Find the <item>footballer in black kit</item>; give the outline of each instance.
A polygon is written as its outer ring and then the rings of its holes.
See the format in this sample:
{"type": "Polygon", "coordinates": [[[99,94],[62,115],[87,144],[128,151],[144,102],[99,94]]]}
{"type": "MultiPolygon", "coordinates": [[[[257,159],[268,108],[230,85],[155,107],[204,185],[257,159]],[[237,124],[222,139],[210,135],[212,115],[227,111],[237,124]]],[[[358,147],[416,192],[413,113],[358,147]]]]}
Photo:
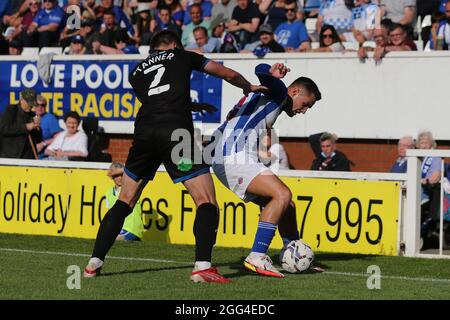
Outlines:
{"type": "Polygon", "coordinates": [[[194,154],[199,154],[201,150],[193,150],[197,147],[194,142],[194,131],[192,119],[190,93],[190,79],[192,70],[203,71],[203,67],[210,61],[203,56],[195,53],[176,48],[172,50],[158,50],[151,53],[148,58],[138,64],[130,74],[129,81],[142,105],[137,115],[134,131],[134,141],[127,160],[125,170],[128,175],[136,181],[140,179],[151,180],[162,162],[175,184],[209,171],[209,167],[201,163],[194,163],[194,154]],[[172,133],[178,129],[184,129],[192,139],[172,141],[172,133]],[[190,150],[188,155],[182,155],[177,159],[172,159],[172,149],[180,143],[184,143],[182,150],[190,150]]]}
{"type": "MultiPolygon", "coordinates": [[[[84,271],[84,277],[94,277],[99,274],[106,256],[122,227],[124,220],[131,212],[148,181],[152,180],[160,164],[164,163],[166,169],[174,182],[182,182],[191,196],[197,208],[193,228],[195,239],[195,265],[190,277],[193,282],[208,282],[225,283],[231,281],[219,273],[211,263],[213,247],[215,243],[219,219],[214,184],[208,167],[201,160],[195,163],[195,144],[193,140],[194,134],[191,110],[190,87],[190,77],[193,70],[204,72],[221,78],[233,85],[242,89],[245,95],[252,92],[267,90],[265,87],[251,84],[239,73],[218,63],[208,59],[196,53],[184,51],[179,36],[168,30],[164,30],[153,36],[151,43],[152,52],[146,59],[139,63],[129,76],[129,81],[142,105],[135,120],[134,140],[127,159],[122,180],[122,186],[118,199],[102,220],[97,235],[92,255],[84,271]],[[175,152],[172,160],[172,150],[180,150],[181,155],[175,152]],[[173,133],[181,139],[172,139],[173,133]]],[[[196,107],[196,111],[209,109],[205,106],[196,107]]]]}

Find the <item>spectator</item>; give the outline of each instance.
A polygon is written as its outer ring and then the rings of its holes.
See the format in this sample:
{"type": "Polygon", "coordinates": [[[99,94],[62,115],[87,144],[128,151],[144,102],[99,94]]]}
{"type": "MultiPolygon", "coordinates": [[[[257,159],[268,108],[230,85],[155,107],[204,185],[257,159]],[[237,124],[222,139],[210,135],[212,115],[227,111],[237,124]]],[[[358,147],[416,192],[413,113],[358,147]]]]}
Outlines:
{"type": "Polygon", "coordinates": [[[436,50],[449,50],[450,38],[450,1],[446,3],[445,8],[445,13],[446,19],[440,23],[436,38],[436,50]]]}
{"type": "Polygon", "coordinates": [[[69,47],[68,47],[64,50],[64,54],[69,55],[81,55],[86,54],[87,48],[86,50],[84,38],[80,35],[76,35],[72,37],[71,42],[69,47]]]}
{"type": "Polygon", "coordinates": [[[43,8],[39,11],[31,24],[28,28],[25,46],[36,46],[36,44],[40,47],[50,46],[57,43],[59,39],[59,33],[62,27],[65,15],[64,11],[57,5],[55,0],[43,0],[43,8]]]}
{"type": "MultiPolygon", "coordinates": [[[[189,2],[189,6],[196,3],[196,4],[200,4],[202,9],[202,19],[205,20],[211,20],[212,10],[212,5],[210,1],[196,0],[190,0],[189,2]]],[[[183,24],[184,26],[188,25],[191,21],[191,18],[189,14],[184,14],[183,24]]],[[[188,11],[190,7],[188,7],[186,11],[188,11]]]]}
{"type": "Polygon", "coordinates": [[[0,157],[5,158],[30,159],[37,159],[37,152],[38,154],[37,144],[42,141],[42,135],[39,126],[39,119],[31,109],[36,106],[36,92],[32,89],[25,89],[19,93],[19,103],[15,105],[11,104],[7,106],[0,120],[0,133],[2,137],[0,157]]]}
{"type": "MultiPolygon", "coordinates": [[[[135,241],[139,241],[142,239],[145,229],[142,220],[142,210],[140,202],[138,201],[135,206],[131,214],[126,217],[124,223],[120,232],[116,239],[116,240],[135,241]]],[[[121,190],[123,173],[124,173],[124,165],[121,163],[113,162],[110,167],[106,175],[111,178],[114,182],[114,186],[108,188],[105,194],[106,202],[106,207],[109,209],[114,205],[118,198],[121,190]]]]}
{"type": "MultiPolygon", "coordinates": [[[[121,8],[113,5],[113,1],[111,0],[102,0],[102,5],[99,9],[100,13],[100,15],[104,14],[109,11],[110,11],[114,12],[115,24],[121,28],[123,28],[127,29],[129,36],[133,36],[135,32],[133,26],[130,22],[128,18],[121,8]]],[[[106,26],[102,25],[102,29],[106,26]]]]}
{"type": "Polygon", "coordinates": [[[287,20],[285,12],[285,4],[286,4],[285,0],[262,0],[259,6],[259,10],[261,14],[265,17],[264,22],[270,25],[274,31],[279,25],[287,20]]]}
{"type": "Polygon", "coordinates": [[[431,16],[431,26],[424,27],[421,32],[422,38],[426,48],[428,47],[431,50],[436,50],[436,45],[439,41],[439,47],[443,49],[443,42],[444,40],[442,36],[437,42],[438,31],[442,21],[446,20],[446,15],[439,11],[435,11],[431,16]]]}
{"type": "Polygon", "coordinates": [[[174,32],[179,36],[181,37],[181,30],[180,26],[173,21],[171,17],[171,12],[169,7],[165,6],[164,6],[159,9],[157,24],[155,28],[155,33],[157,33],[163,30],[170,30],[174,32]]]}
{"type": "MultiPolygon", "coordinates": [[[[170,9],[171,15],[170,20],[173,20],[176,25],[177,25],[181,28],[183,25],[184,15],[187,14],[184,10],[182,5],[180,4],[179,0],[163,0],[158,6],[159,10],[160,9],[164,7],[169,7],[170,9]]],[[[157,23],[161,23],[159,22],[157,17],[157,23]]]]}
{"type": "Polygon", "coordinates": [[[321,30],[319,37],[319,48],[311,49],[307,51],[311,52],[341,52],[345,50],[343,45],[337,32],[333,26],[329,25],[324,25],[321,30]]]}
{"type": "Polygon", "coordinates": [[[100,13],[100,8],[99,4],[96,3],[96,0],[86,0],[82,1],[83,8],[85,9],[82,13],[82,20],[94,20],[94,21],[101,18],[100,13]]]}
{"type": "Polygon", "coordinates": [[[97,39],[99,39],[99,34],[95,30],[95,20],[82,20],[81,23],[80,36],[82,36],[84,40],[84,46],[86,47],[86,51],[85,54],[91,54],[93,53],[92,48],[92,42],[97,39]]]}
{"type": "Polygon", "coordinates": [[[263,57],[269,52],[285,52],[284,48],[277,42],[276,42],[272,28],[269,24],[262,24],[259,29],[259,40],[250,44],[247,44],[245,48],[240,53],[247,53],[251,52],[255,54],[255,55],[259,57],[263,57]]]}
{"type": "Polygon", "coordinates": [[[208,32],[206,28],[201,26],[197,26],[193,31],[194,36],[196,44],[194,45],[189,45],[185,47],[185,49],[191,51],[199,53],[214,53],[219,52],[221,44],[220,40],[218,38],[210,37],[208,36],[208,32]]]}
{"type": "Polygon", "coordinates": [[[95,40],[92,42],[93,50],[94,54],[139,54],[139,50],[135,45],[131,44],[130,39],[126,30],[122,29],[115,34],[114,43],[115,47],[111,47],[103,45],[99,41],[95,40]]]}
{"type": "Polygon", "coordinates": [[[287,21],[279,25],[275,32],[275,37],[278,43],[283,46],[286,52],[301,51],[305,51],[310,49],[309,38],[308,33],[304,24],[304,23],[297,19],[297,15],[296,14],[298,10],[297,3],[291,0],[286,2],[285,9],[284,8],[287,21]]]}
{"type": "Polygon", "coordinates": [[[239,53],[239,46],[236,40],[232,34],[226,31],[226,21],[222,20],[219,18],[211,21],[211,28],[212,36],[220,41],[220,45],[219,52],[222,53],[239,53]]]}
{"type": "Polygon", "coordinates": [[[259,158],[263,164],[269,168],[274,172],[280,169],[286,170],[290,170],[288,157],[285,151],[283,146],[279,143],[277,135],[275,136],[274,130],[269,130],[264,136],[261,141],[261,146],[258,151],[259,158]]]}
{"type": "Polygon", "coordinates": [[[387,46],[383,47],[377,47],[374,52],[374,59],[376,62],[380,62],[388,52],[395,51],[417,51],[417,47],[414,42],[407,36],[407,32],[404,26],[396,23],[393,23],[389,32],[390,41],[387,46]]]}
{"type": "Polygon", "coordinates": [[[79,27],[82,27],[77,25],[81,20],[81,12],[83,11],[81,3],[81,0],[69,0],[67,5],[66,5],[64,10],[65,12],[64,28],[60,35],[59,42],[61,47],[65,47],[70,46],[71,40],[74,36],[79,34],[79,27]],[[72,15],[76,14],[76,20],[72,19],[72,15]],[[73,8],[77,7],[78,11],[73,8]]]}
{"type": "Polygon", "coordinates": [[[351,31],[352,26],[352,17],[351,6],[344,0],[322,0],[320,6],[319,14],[318,19],[316,25],[316,31],[319,35],[323,25],[332,25],[336,30],[340,34],[351,31]]]}
{"type": "Polygon", "coordinates": [[[142,45],[149,45],[155,28],[156,22],[152,17],[150,13],[151,7],[151,3],[139,3],[136,13],[137,13],[136,34],[133,40],[142,45]]]}
{"type": "Polygon", "coordinates": [[[232,15],[233,11],[236,6],[236,0],[219,0],[218,2],[214,4],[212,8],[212,12],[211,21],[213,21],[217,19],[225,21],[229,21],[232,19],[232,15]]]}
{"type": "Polygon", "coordinates": [[[381,20],[380,11],[378,5],[371,3],[371,0],[354,0],[354,6],[355,6],[352,10],[352,28],[351,32],[347,32],[343,34],[345,41],[352,42],[358,42],[361,46],[365,41],[373,39],[373,30],[380,24],[381,20]]]}
{"type": "Polygon", "coordinates": [[[81,119],[78,113],[74,111],[69,111],[64,116],[64,121],[66,126],[66,130],[58,134],[50,145],[45,149],[44,154],[47,155],[49,160],[68,160],[81,158],[82,160],[88,156],[87,145],[88,142],[86,134],[78,129],[81,119]]]}
{"type": "Polygon", "coordinates": [[[390,170],[391,173],[406,173],[407,169],[407,165],[406,150],[415,148],[415,144],[414,139],[410,136],[405,136],[401,138],[400,138],[398,142],[397,153],[398,151],[398,157],[396,161],[392,166],[390,170]]]}
{"type": "Polygon", "coordinates": [[[116,22],[115,14],[113,10],[108,10],[103,13],[103,23],[101,28],[99,32],[100,36],[100,40],[102,44],[111,47],[115,46],[114,45],[114,39],[117,32],[121,29],[116,22]]]}
{"type": "MultiPolygon", "coordinates": [[[[422,159],[421,176],[421,183],[422,187],[421,200],[421,216],[423,222],[421,228],[421,236],[425,238],[428,231],[436,226],[436,222],[439,220],[440,204],[440,183],[442,159],[439,157],[426,157],[422,159]]],[[[416,142],[416,147],[419,149],[436,149],[436,143],[431,132],[427,131],[419,132],[416,142]]]]}
{"type": "Polygon", "coordinates": [[[445,5],[447,4],[449,0],[440,0],[439,9],[440,12],[445,13],[445,5]]]}
{"type": "Polygon", "coordinates": [[[195,45],[196,44],[194,36],[193,31],[196,27],[201,26],[205,27],[208,31],[210,25],[210,21],[203,20],[202,15],[202,10],[200,4],[194,4],[189,7],[189,13],[191,17],[192,22],[185,26],[182,32],[182,42],[183,46],[195,45]]]}
{"type": "Polygon", "coordinates": [[[392,20],[392,22],[400,24],[407,27],[406,29],[412,33],[414,25],[416,16],[416,0],[380,0],[380,4],[381,16],[392,20]]]}
{"type": "Polygon", "coordinates": [[[21,55],[21,54],[23,50],[23,45],[21,41],[17,39],[15,39],[11,41],[9,45],[9,55],[21,55]]]}
{"type": "Polygon", "coordinates": [[[18,12],[13,15],[9,17],[8,22],[12,31],[6,36],[7,40],[11,41],[16,38],[21,40],[23,42],[30,41],[27,35],[27,31],[29,27],[33,22],[33,21],[40,9],[41,5],[40,0],[28,0],[23,3],[18,12]],[[24,37],[27,37],[25,40],[24,37]]]}
{"type": "Polygon", "coordinates": [[[350,162],[344,153],[341,152],[336,149],[336,136],[327,132],[316,134],[309,136],[309,141],[316,158],[312,163],[311,170],[328,171],[350,171],[350,162]]]}
{"type": "Polygon", "coordinates": [[[391,24],[390,20],[386,19],[381,22],[381,23],[379,28],[374,29],[373,35],[375,43],[375,48],[367,46],[360,47],[358,51],[358,56],[361,60],[363,63],[368,58],[367,53],[367,52],[372,51],[377,51],[379,52],[384,51],[384,47],[388,46],[389,40],[389,29],[391,24]]]}
{"type": "Polygon", "coordinates": [[[244,48],[246,44],[257,40],[257,33],[258,27],[260,23],[260,15],[258,7],[256,4],[249,0],[237,0],[237,5],[233,11],[232,18],[229,22],[227,27],[229,32],[231,32],[238,42],[240,46],[240,48],[244,48]]]}
{"type": "Polygon", "coordinates": [[[37,146],[39,151],[39,160],[45,157],[44,151],[46,147],[52,143],[58,133],[62,131],[59,125],[57,118],[53,114],[46,112],[47,102],[46,98],[41,95],[37,95],[37,103],[34,109],[36,114],[40,119],[40,128],[42,135],[42,141],[37,146]]]}

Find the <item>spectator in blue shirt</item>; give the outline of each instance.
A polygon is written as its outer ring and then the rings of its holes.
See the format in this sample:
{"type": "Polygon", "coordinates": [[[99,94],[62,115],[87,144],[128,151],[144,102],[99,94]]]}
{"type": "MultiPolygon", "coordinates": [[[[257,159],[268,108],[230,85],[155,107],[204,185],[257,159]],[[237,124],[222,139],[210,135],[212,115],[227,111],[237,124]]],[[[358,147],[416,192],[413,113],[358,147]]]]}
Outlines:
{"type": "Polygon", "coordinates": [[[52,143],[57,134],[63,130],[59,125],[57,118],[53,114],[46,112],[47,102],[46,98],[41,95],[37,95],[37,104],[34,109],[35,113],[40,117],[40,127],[42,134],[43,141],[37,144],[37,149],[40,150],[39,155],[39,159],[42,159],[46,157],[44,154],[45,148],[52,143]]]}
{"type": "Polygon", "coordinates": [[[206,28],[202,26],[197,26],[193,31],[194,37],[196,43],[188,45],[184,48],[187,50],[192,51],[199,53],[218,53],[222,42],[217,38],[211,37],[208,36],[208,32],[206,28]]]}
{"type": "Polygon", "coordinates": [[[93,41],[92,45],[94,53],[99,54],[103,53],[104,54],[139,54],[138,48],[134,45],[130,43],[130,38],[127,33],[126,29],[120,29],[115,35],[114,41],[115,43],[115,48],[103,45],[98,41],[93,41]]]}
{"type": "Polygon", "coordinates": [[[189,8],[192,4],[197,3],[201,5],[202,11],[202,18],[205,20],[209,20],[211,19],[212,11],[212,3],[208,1],[200,0],[192,0],[192,3],[190,3],[191,1],[187,2],[189,3],[189,7],[185,10],[183,25],[187,25],[192,21],[190,16],[189,13],[189,8]]]}
{"type": "Polygon", "coordinates": [[[415,144],[414,139],[410,136],[405,136],[401,138],[400,138],[398,142],[397,153],[398,151],[398,157],[396,161],[392,166],[390,170],[391,173],[406,173],[407,169],[407,165],[406,150],[415,148],[415,144]]]}
{"type": "Polygon", "coordinates": [[[36,44],[40,47],[50,46],[57,43],[59,39],[59,33],[62,29],[65,16],[65,12],[57,5],[56,0],[43,0],[43,8],[39,11],[34,19],[32,24],[28,27],[27,34],[30,39],[31,44],[27,43],[26,45],[36,46],[36,44]]]}
{"type": "Polygon", "coordinates": [[[310,49],[309,37],[305,26],[303,22],[297,20],[297,13],[298,9],[297,5],[295,1],[288,1],[285,6],[285,10],[287,21],[279,25],[275,31],[275,35],[277,42],[285,48],[286,52],[301,51],[305,51],[310,49]]]}

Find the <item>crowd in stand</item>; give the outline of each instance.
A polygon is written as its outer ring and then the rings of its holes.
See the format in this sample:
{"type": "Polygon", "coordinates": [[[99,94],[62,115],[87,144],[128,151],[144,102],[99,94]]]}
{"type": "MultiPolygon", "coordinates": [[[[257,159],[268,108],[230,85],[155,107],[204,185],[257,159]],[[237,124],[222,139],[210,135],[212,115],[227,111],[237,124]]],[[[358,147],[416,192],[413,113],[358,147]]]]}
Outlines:
{"type": "Polygon", "coordinates": [[[203,53],[253,52],[259,58],[270,52],[334,52],[348,50],[342,43],[355,43],[360,58],[365,58],[368,51],[374,51],[375,59],[381,59],[387,52],[417,50],[414,40],[420,37],[430,50],[447,50],[450,42],[450,2],[446,0],[150,0],[13,0],[0,2],[0,19],[1,25],[0,54],[20,54],[23,47],[44,47],[55,46],[64,48],[64,54],[120,54],[139,53],[138,46],[149,44],[153,35],[160,30],[169,29],[178,33],[187,49],[203,53]],[[417,19],[431,14],[431,25],[422,30],[417,28],[417,19]],[[305,27],[309,18],[313,25],[313,29],[305,27]]]}

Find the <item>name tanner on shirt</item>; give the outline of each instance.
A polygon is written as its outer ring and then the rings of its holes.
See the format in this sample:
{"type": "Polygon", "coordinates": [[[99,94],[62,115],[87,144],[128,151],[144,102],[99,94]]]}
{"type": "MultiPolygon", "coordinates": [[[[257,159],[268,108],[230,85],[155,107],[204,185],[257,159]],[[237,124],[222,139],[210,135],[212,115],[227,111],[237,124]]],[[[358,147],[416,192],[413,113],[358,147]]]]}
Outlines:
{"type": "Polygon", "coordinates": [[[135,76],[137,72],[141,72],[143,71],[152,65],[159,62],[166,60],[170,60],[174,57],[174,53],[169,53],[165,51],[158,52],[160,53],[150,55],[148,58],[141,62],[141,64],[137,66],[133,74],[135,76]]]}

